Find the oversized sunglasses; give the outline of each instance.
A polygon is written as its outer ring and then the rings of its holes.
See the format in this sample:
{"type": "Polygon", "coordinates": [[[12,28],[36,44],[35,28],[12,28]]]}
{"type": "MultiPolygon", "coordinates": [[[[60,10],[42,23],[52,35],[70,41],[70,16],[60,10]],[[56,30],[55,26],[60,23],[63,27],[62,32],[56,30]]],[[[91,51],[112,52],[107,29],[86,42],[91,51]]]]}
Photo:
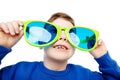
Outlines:
{"type": "Polygon", "coordinates": [[[79,26],[75,26],[67,27],[64,28],[56,25],[49,22],[39,21],[35,20],[31,20],[29,21],[25,21],[23,27],[24,31],[24,35],[25,39],[27,42],[28,43],[33,46],[39,47],[41,48],[52,45],[53,44],[60,38],[61,32],[62,31],[64,31],[66,36],[66,38],[74,47],[84,51],[90,51],[94,49],[96,47],[98,39],[99,33],[98,31],[88,28],[79,26]]]}

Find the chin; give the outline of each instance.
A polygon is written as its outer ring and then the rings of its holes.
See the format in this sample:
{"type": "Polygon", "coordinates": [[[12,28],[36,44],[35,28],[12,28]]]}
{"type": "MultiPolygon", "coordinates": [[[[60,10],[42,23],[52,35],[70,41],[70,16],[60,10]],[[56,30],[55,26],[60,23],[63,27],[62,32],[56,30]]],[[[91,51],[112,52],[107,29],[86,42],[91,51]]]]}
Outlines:
{"type": "Polygon", "coordinates": [[[67,62],[69,58],[54,58],[55,61],[60,62],[67,62]]]}
{"type": "Polygon", "coordinates": [[[74,52],[70,50],[66,51],[62,50],[58,50],[53,48],[50,48],[46,50],[46,56],[53,60],[55,60],[60,62],[63,61],[61,62],[66,61],[70,58],[71,58],[74,52]]]}

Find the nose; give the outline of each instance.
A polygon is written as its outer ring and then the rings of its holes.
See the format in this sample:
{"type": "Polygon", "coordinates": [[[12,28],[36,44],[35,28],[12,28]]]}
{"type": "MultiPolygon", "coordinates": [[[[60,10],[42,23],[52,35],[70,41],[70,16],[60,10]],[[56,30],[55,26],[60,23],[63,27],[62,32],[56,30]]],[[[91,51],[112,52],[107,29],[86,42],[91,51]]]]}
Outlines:
{"type": "Polygon", "coordinates": [[[59,40],[67,41],[66,36],[64,31],[62,31],[60,36],[59,40]]]}

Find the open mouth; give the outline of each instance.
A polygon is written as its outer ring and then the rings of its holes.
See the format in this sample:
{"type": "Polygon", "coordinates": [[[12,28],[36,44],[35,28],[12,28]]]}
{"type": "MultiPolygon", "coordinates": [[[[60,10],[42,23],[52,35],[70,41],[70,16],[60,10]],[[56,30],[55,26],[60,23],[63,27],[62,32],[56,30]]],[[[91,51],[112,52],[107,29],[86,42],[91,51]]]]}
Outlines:
{"type": "Polygon", "coordinates": [[[53,48],[59,49],[68,50],[68,47],[64,45],[54,45],[53,48]]]}

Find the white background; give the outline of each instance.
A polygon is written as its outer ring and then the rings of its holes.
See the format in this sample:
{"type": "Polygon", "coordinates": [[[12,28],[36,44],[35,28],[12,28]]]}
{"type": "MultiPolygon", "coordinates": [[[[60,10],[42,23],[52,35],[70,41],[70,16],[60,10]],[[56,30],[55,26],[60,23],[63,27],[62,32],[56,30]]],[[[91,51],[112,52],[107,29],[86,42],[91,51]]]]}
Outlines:
{"type": "MultiPolygon", "coordinates": [[[[85,26],[96,29],[100,32],[100,37],[98,38],[102,38],[105,42],[108,49],[112,58],[120,65],[120,58],[119,60],[120,54],[120,27],[120,1],[118,0],[0,0],[0,22],[4,22],[18,20],[27,20],[31,19],[36,20],[41,20],[46,21],[53,13],[60,12],[64,12],[70,15],[74,18],[76,25],[83,26],[85,26]]],[[[0,67],[2,68],[2,67],[17,63],[17,62],[24,61],[39,61],[43,60],[43,50],[33,47],[29,45],[25,42],[24,38],[22,38],[12,49],[13,51],[6,56],[4,58],[0,67]]],[[[92,70],[98,70],[98,65],[94,60],[92,56],[87,52],[79,51],[81,50],[76,50],[76,52],[74,56],[68,61],[71,63],[78,64],[88,68],[92,70]]]]}

